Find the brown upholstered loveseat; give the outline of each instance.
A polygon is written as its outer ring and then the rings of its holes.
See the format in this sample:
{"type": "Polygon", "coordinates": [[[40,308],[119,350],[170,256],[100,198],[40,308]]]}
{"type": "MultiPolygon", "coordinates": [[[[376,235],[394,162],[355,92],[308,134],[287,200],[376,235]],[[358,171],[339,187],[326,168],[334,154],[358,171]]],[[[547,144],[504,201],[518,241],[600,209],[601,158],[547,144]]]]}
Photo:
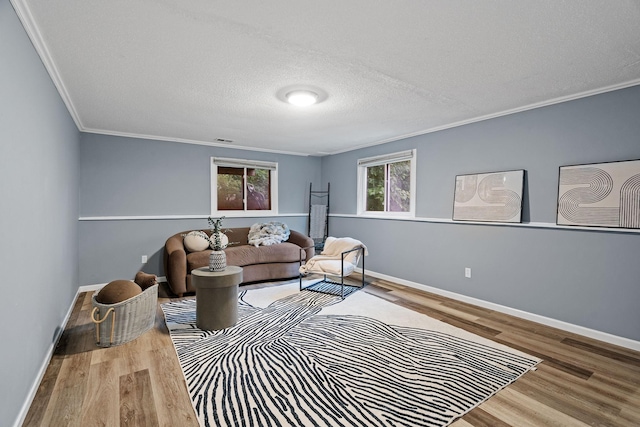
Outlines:
{"type": "MultiPolygon", "coordinates": [[[[301,233],[291,230],[287,241],[273,245],[256,247],[248,244],[249,227],[233,228],[223,230],[233,244],[226,248],[227,265],[233,265],[243,267],[243,283],[298,277],[299,273],[301,248],[306,248],[303,255],[303,259],[309,259],[314,255],[313,240],[301,233]]],[[[183,243],[183,236],[193,230],[188,230],[174,235],[168,238],[165,244],[164,259],[164,270],[167,281],[172,292],[179,296],[196,291],[191,282],[191,270],[198,268],[208,266],[210,249],[194,252],[187,251],[183,243]]],[[[210,235],[210,230],[200,230],[210,235]]]]}

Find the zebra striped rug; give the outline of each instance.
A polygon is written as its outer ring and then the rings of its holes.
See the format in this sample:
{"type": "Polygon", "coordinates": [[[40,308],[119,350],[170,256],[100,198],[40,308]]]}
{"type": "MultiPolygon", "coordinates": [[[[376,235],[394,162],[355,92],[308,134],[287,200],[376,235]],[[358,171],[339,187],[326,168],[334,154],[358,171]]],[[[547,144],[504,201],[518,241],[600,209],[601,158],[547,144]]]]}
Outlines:
{"type": "Polygon", "coordinates": [[[298,292],[297,282],[274,287],[245,291],[240,294],[238,325],[221,331],[206,332],[195,328],[195,299],[166,303],[162,307],[197,416],[204,426],[445,426],[514,381],[538,363],[537,359],[390,303],[364,292],[356,292],[344,300],[334,296],[308,291],[298,292]]]}

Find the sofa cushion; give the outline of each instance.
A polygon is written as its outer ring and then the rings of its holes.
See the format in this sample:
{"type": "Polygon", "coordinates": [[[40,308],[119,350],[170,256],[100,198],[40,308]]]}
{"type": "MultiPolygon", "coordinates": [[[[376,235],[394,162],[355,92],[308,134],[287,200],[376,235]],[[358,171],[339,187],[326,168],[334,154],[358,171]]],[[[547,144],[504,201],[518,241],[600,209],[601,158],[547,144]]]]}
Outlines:
{"type": "MultiPolygon", "coordinates": [[[[227,265],[244,266],[258,264],[281,263],[298,262],[300,258],[300,246],[292,243],[286,242],[269,246],[261,246],[257,247],[249,245],[238,245],[230,246],[225,249],[227,260],[227,265]]],[[[187,254],[187,270],[189,273],[194,269],[208,266],[210,251],[202,251],[187,254]]],[[[303,261],[306,254],[302,251],[303,261]]]]}
{"type": "Polygon", "coordinates": [[[257,247],[249,245],[231,246],[225,250],[227,258],[227,264],[232,265],[241,266],[257,264],[277,263],[288,262],[298,262],[300,258],[300,246],[290,243],[285,242],[268,246],[261,246],[257,247]]]}
{"type": "Polygon", "coordinates": [[[206,237],[207,235],[202,231],[192,231],[184,236],[183,242],[186,249],[190,252],[195,252],[202,251],[209,248],[210,242],[206,237]]]}
{"type": "Polygon", "coordinates": [[[232,244],[232,246],[247,245],[248,243],[248,236],[250,228],[248,227],[239,227],[237,228],[225,228],[224,231],[227,236],[232,244]]]}
{"type": "Polygon", "coordinates": [[[141,287],[135,283],[129,280],[116,280],[107,284],[100,290],[96,296],[96,301],[102,304],[113,304],[125,301],[143,292],[142,291],[141,287]]]}

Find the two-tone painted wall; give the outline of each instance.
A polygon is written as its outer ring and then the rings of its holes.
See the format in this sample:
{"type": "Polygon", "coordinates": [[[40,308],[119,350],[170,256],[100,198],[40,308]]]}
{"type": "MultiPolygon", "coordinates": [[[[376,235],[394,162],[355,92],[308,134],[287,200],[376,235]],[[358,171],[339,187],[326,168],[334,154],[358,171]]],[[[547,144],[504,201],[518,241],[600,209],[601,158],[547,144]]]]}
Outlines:
{"type": "Polygon", "coordinates": [[[279,221],[286,223],[290,228],[306,233],[307,227],[308,195],[309,184],[320,185],[320,158],[307,157],[150,140],[92,134],[85,134],[81,136],[79,245],[80,285],[105,283],[119,278],[132,279],[138,270],[163,276],[163,246],[168,237],[181,231],[208,228],[207,218],[210,214],[211,174],[211,157],[225,157],[278,162],[278,217],[226,218],[223,227],[249,226],[256,222],[279,221]],[[141,264],[143,254],[148,257],[147,263],[141,264]]]}
{"type": "Polygon", "coordinates": [[[640,86],[628,88],[377,146],[323,158],[322,167],[323,182],[332,182],[332,234],[353,236],[365,242],[370,252],[366,266],[374,272],[437,289],[633,340],[640,341],[640,232],[605,229],[581,229],[555,226],[556,216],[559,166],[566,165],[636,159],[640,159],[640,86]],[[357,158],[417,148],[417,181],[416,220],[411,221],[364,218],[356,216],[357,158]],[[486,225],[451,222],[456,174],[526,169],[523,210],[523,224],[518,226],[486,225]],[[463,270],[469,267],[473,277],[465,278],[463,270]]]}
{"type": "Polygon", "coordinates": [[[53,83],[8,0],[0,0],[0,213],[0,270],[3,305],[0,314],[0,338],[2,345],[0,360],[0,426],[11,426],[30,402],[45,361],[50,353],[78,288],[78,225],[79,133],[53,83]]]}
{"type": "Polygon", "coordinates": [[[328,157],[314,158],[91,134],[80,135],[8,0],[0,0],[0,196],[2,211],[0,255],[6,301],[1,315],[3,349],[1,379],[0,425],[12,425],[28,404],[79,286],[104,283],[117,278],[131,278],[140,269],[163,276],[161,259],[165,238],[178,231],[206,227],[210,208],[210,156],[219,156],[279,162],[279,218],[230,218],[224,225],[231,227],[275,219],[287,222],[292,229],[305,230],[309,182],[322,189],[331,181],[331,235],[352,235],[368,245],[367,268],[379,274],[590,329],[640,342],[640,233],[627,231],[574,229],[555,226],[558,167],[564,165],[640,158],[640,87],[634,87],[328,157]],[[413,220],[374,219],[356,216],[356,159],[408,149],[417,148],[417,218],[413,220]],[[451,219],[455,175],[513,169],[526,169],[523,224],[514,226],[454,223],[451,219]],[[472,278],[464,278],[464,267],[472,268],[472,278]]]}
{"type": "MultiPolygon", "coordinates": [[[[183,230],[205,226],[209,212],[210,156],[220,156],[279,161],[280,212],[292,228],[305,231],[309,181],[319,188],[331,182],[331,235],[349,235],[363,240],[369,248],[368,270],[416,285],[426,286],[631,340],[640,340],[640,262],[640,232],[634,231],[561,227],[555,226],[559,166],[563,165],[636,159],[640,158],[640,88],[637,86],[332,156],[311,158],[97,135],[82,134],[80,185],[80,284],[104,283],[116,277],[131,277],[140,269],[162,275],[162,247],[168,235],[183,230]],[[376,219],[356,216],[357,173],[356,162],[360,158],[417,148],[417,181],[416,220],[376,219]],[[526,169],[522,224],[511,226],[452,222],[452,209],[455,176],[459,174],[526,169]],[[139,261],[142,254],[151,257],[145,266],[139,261]],[[467,267],[472,269],[472,278],[463,277],[467,267]]],[[[268,218],[228,219],[228,226],[247,225],[268,218]]]]}

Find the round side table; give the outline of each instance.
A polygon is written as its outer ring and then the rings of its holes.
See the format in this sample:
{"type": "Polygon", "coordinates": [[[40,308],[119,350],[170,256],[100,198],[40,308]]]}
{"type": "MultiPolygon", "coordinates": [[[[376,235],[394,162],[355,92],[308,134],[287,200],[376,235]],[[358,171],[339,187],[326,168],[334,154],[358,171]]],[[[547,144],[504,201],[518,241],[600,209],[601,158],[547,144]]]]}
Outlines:
{"type": "Polygon", "coordinates": [[[238,285],[242,282],[243,268],[235,266],[227,266],[224,271],[216,272],[209,271],[208,266],[192,270],[192,283],[196,290],[196,326],[203,330],[220,330],[236,324],[238,315],[238,285]]]}

